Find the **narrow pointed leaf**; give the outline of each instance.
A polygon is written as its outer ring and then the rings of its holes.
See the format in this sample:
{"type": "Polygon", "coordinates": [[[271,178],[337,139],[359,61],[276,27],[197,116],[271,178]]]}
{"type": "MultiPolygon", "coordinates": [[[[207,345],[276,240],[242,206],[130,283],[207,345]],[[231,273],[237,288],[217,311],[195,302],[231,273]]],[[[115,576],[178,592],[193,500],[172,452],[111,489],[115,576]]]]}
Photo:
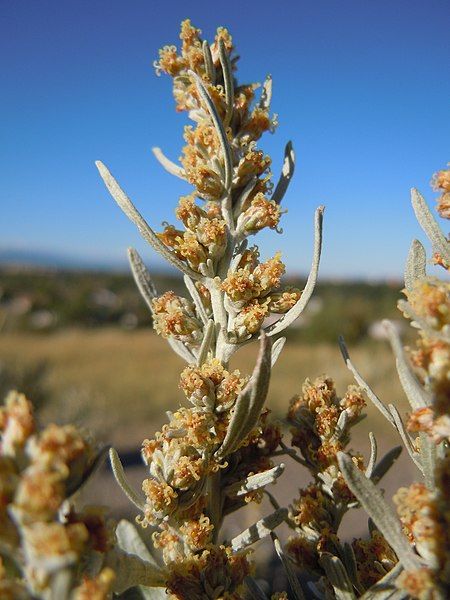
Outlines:
{"type": "Polygon", "coordinates": [[[327,578],[333,587],[335,594],[337,600],[355,600],[355,595],[353,591],[353,587],[344,566],[338,557],[324,551],[320,558],[320,563],[326,572],[327,578]]]}
{"type": "Polygon", "coordinates": [[[365,471],[366,477],[371,478],[375,467],[377,456],[377,445],[375,437],[373,433],[369,431],[370,451],[370,455],[367,467],[365,471]]]}
{"type": "Polygon", "coordinates": [[[431,213],[423,197],[417,190],[413,188],[411,194],[412,205],[418,221],[424,231],[431,242],[434,252],[442,256],[442,257],[447,264],[450,264],[450,244],[440,229],[440,227],[431,213]]]}
{"type": "Polygon", "coordinates": [[[284,158],[281,175],[271,198],[274,201],[278,204],[280,204],[287,190],[294,173],[295,167],[295,154],[291,141],[289,141],[285,147],[284,158]]]}
{"type": "Polygon", "coordinates": [[[202,42],[202,47],[203,53],[206,73],[210,80],[210,81],[214,86],[216,78],[216,73],[214,64],[209,44],[206,40],[202,42]]]}
{"type": "Polygon", "coordinates": [[[437,450],[436,445],[430,437],[426,433],[422,432],[420,434],[420,460],[426,486],[433,492],[435,488],[435,475],[437,456],[437,450]]]}
{"type": "Polygon", "coordinates": [[[394,426],[393,418],[388,409],[362,377],[350,359],[349,353],[345,343],[344,339],[341,335],[339,338],[339,346],[345,363],[348,368],[353,374],[355,380],[364,391],[370,400],[393,426],[394,426]]]}
{"type": "Polygon", "coordinates": [[[282,351],[286,341],[286,337],[280,337],[274,342],[272,346],[271,357],[271,367],[273,368],[277,361],[282,351]]]}
{"type": "Polygon", "coordinates": [[[159,147],[153,147],[152,150],[153,154],[166,171],[175,176],[185,181],[186,181],[186,175],[184,169],[166,157],[162,151],[159,147]]]}
{"type": "Polygon", "coordinates": [[[340,452],[338,456],[339,467],[350,489],[367,513],[373,520],[379,530],[394,550],[405,569],[410,570],[416,569],[420,567],[420,563],[417,557],[411,548],[407,539],[403,534],[401,525],[399,520],[379,490],[355,465],[350,457],[344,453],[340,452]]]}
{"type": "Polygon", "coordinates": [[[200,274],[196,272],[177,258],[161,241],[142,216],[122,189],[104,164],[100,161],[96,161],[96,165],[103,180],[107,188],[111,195],[129,219],[135,224],[143,238],[157,251],[172,264],[181,271],[195,279],[201,279],[200,274]]]}
{"type": "Polygon", "coordinates": [[[204,335],[199,351],[197,359],[197,365],[200,366],[206,361],[209,352],[214,338],[215,324],[211,318],[206,325],[204,331],[204,335]]]}
{"type": "Polygon", "coordinates": [[[271,341],[262,333],[261,337],[259,354],[251,377],[248,383],[239,395],[236,401],[233,414],[231,418],[225,438],[221,446],[216,453],[218,457],[222,457],[234,451],[256,424],[266,397],[269,385],[271,364],[271,341]]]}
{"type": "Polygon", "coordinates": [[[421,242],[415,239],[412,243],[408,255],[404,275],[405,287],[409,290],[413,289],[415,281],[426,277],[426,252],[421,242]]]}
{"type": "Polygon", "coordinates": [[[281,464],[262,472],[248,477],[244,480],[233,484],[224,490],[227,495],[243,496],[252,491],[254,491],[273,483],[277,480],[284,471],[285,466],[282,462],[281,464]]]}
{"type": "Polygon", "coordinates": [[[418,469],[422,472],[422,466],[420,462],[418,454],[413,446],[410,436],[406,430],[400,415],[398,411],[395,406],[389,404],[389,408],[394,419],[395,425],[398,432],[411,458],[418,469]]]}
{"type": "Polygon", "coordinates": [[[115,479],[128,499],[142,512],[144,511],[145,503],[145,499],[135,491],[128,482],[121,462],[117,451],[113,448],[111,448],[109,453],[111,465],[115,479]]]}
{"type": "Polygon", "coordinates": [[[268,535],[279,525],[286,519],[288,512],[286,508],[282,508],[277,510],[268,516],[261,519],[256,523],[231,540],[231,547],[236,552],[246,548],[252,544],[262,539],[268,535]]]}
{"type": "Polygon", "coordinates": [[[157,291],[149,272],[137,251],[132,248],[128,248],[128,256],[133,276],[133,277],[141,295],[150,309],[152,311],[152,306],[151,302],[157,295],[157,291]]]}
{"type": "Polygon", "coordinates": [[[198,75],[191,70],[189,73],[195,82],[200,96],[207,108],[217,132],[223,155],[225,177],[224,186],[227,191],[231,190],[232,172],[232,162],[231,151],[222,122],[213,102],[208,93],[202,81],[198,75]]]}
{"type": "Polygon", "coordinates": [[[407,361],[401,341],[397,331],[390,321],[384,319],[383,324],[386,328],[391,346],[396,358],[396,362],[397,370],[402,387],[407,397],[412,409],[416,410],[430,405],[431,399],[429,395],[426,391],[420,384],[417,378],[413,372],[410,365],[407,361]]]}
{"type": "Polygon", "coordinates": [[[224,121],[224,126],[227,127],[231,120],[233,112],[234,96],[234,91],[232,69],[229,56],[226,50],[225,45],[221,38],[219,41],[219,57],[222,68],[225,92],[226,104],[226,113],[224,121]]]}
{"type": "Polygon", "coordinates": [[[300,298],[294,306],[277,322],[273,325],[266,328],[266,333],[271,336],[276,335],[287,327],[299,317],[306,307],[313,293],[317,279],[320,261],[322,242],[322,226],[324,207],[320,207],[316,210],[315,217],[315,226],[314,249],[312,265],[308,279],[300,298]]]}
{"type": "Polygon", "coordinates": [[[152,587],[156,586],[165,587],[165,578],[160,568],[150,563],[143,560],[134,554],[129,554],[119,550],[115,549],[116,550],[108,555],[107,564],[114,570],[116,577],[114,581],[114,591],[120,594],[132,587],[139,586],[145,586],[152,587]]]}
{"type": "Polygon", "coordinates": [[[293,596],[294,600],[306,600],[304,595],[299,581],[294,571],[292,564],[287,556],[286,556],[279,540],[275,533],[272,533],[271,536],[274,544],[275,550],[279,558],[282,563],[286,573],[293,596]]]}
{"type": "Polygon", "coordinates": [[[196,311],[202,322],[206,324],[209,319],[207,315],[200,296],[199,292],[191,278],[186,275],[185,274],[183,278],[186,287],[188,290],[195,305],[196,311]]]}

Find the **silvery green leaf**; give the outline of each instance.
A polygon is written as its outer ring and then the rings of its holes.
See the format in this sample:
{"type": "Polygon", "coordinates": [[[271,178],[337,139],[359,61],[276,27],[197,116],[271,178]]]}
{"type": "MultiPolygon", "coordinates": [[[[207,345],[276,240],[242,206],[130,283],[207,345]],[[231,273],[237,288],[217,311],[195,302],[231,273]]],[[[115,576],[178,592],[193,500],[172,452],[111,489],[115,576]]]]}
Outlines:
{"type": "Polygon", "coordinates": [[[143,238],[158,252],[168,260],[172,264],[184,273],[195,279],[201,279],[200,274],[196,272],[177,258],[161,241],[142,216],[122,189],[104,164],[100,161],[96,161],[96,165],[103,180],[109,192],[119,206],[130,220],[135,224],[143,238]]]}
{"type": "Polygon", "coordinates": [[[396,407],[390,404],[389,409],[394,419],[395,425],[398,432],[412,460],[419,470],[423,473],[421,464],[419,456],[414,447],[411,440],[410,436],[406,430],[400,415],[396,407]]]}
{"type": "Polygon", "coordinates": [[[326,573],[328,580],[333,587],[335,594],[337,600],[355,600],[355,595],[353,591],[353,587],[344,566],[338,557],[324,551],[321,556],[319,561],[326,573]]]}
{"type": "Polygon", "coordinates": [[[134,249],[130,247],[128,250],[128,257],[134,279],[140,293],[149,308],[152,312],[152,301],[158,294],[155,286],[151,278],[150,274],[138,252],[134,249]]]}
{"type": "Polygon", "coordinates": [[[422,228],[432,244],[433,251],[441,256],[447,264],[450,264],[450,244],[440,229],[440,227],[431,213],[422,195],[414,187],[411,191],[411,195],[412,205],[417,219],[422,228]]]}
{"type": "Polygon", "coordinates": [[[149,600],[168,600],[169,597],[164,587],[152,587],[140,586],[137,588],[139,595],[136,599],[127,596],[125,600],[142,600],[140,599],[149,600]]]}
{"type": "Polygon", "coordinates": [[[202,100],[205,104],[210,115],[218,135],[223,155],[225,177],[224,182],[224,186],[227,191],[231,190],[232,172],[232,162],[231,151],[222,122],[213,102],[208,93],[202,81],[198,75],[192,71],[188,72],[195,82],[200,96],[202,100]]]}
{"type": "Polygon", "coordinates": [[[153,154],[166,171],[175,176],[181,179],[186,181],[186,175],[184,169],[166,157],[162,151],[159,147],[153,147],[152,150],[153,154]]]}
{"type": "Polygon", "coordinates": [[[271,535],[274,544],[275,550],[282,563],[286,573],[293,596],[294,600],[306,600],[304,595],[299,581],[295,573],[291,562],[285,554],[280,542],[278,538],[274,532],[272,532],[271,535]]]}
{"type": "Polygon", "coordinates": [[[225,45],[221,38],[219,41],[219,57],[222,68],[225,92],[226,106],[226,113],[224,121],[224,126],[227,127],[231,120],[233,112],[234,98],[234,90],[232,68],[229,56],[226,50],[225,45]]]}
{"type": "Polygon", "coordinates": [[[214,321],[211,318],[207,323],[204,329],[204,334],[202,342],[198,353],[197,360],[197,366],[201,366],[206,360],[212,344],[214,339],[215,327],[214,321]]]}
{"type": "Polygon", "coordinates": [[[248,477],[244,480],[235,483],[225,489],[225,494],[240,496],[245,495],[252,491],[254,491],[273,483],[277,480],[284,471],[285,465],[282,463],[272,468],[248,477]]]}
{"type": "Polygon", "coordinates": [[[133,504],[142,512],[144,511],[145,503],[144,498],[137,493],[130,485],[127,480],[124,470],[117,451],[112,447],[109,452],[111,465],[115,479],[124,493],[133,504]]]}
{"type": "Polygon", "coordinates": [[[158,566],[150,552],[133,524],[125,519],[121,519],[116,527],[116,536],[118,545],[120,549],[129,554],[134,554],[145,561],[154,564],[154,566],[158,566]]]}
{"type": "Polygon", "coordinates": [[[286,519],[288,512],[286,508],[282,508],[263,518],[231,540],[231,547],[236,552],[244,549],[267,536],[279,525],[286,519]]]}
{"type": "Polygon", "coordinates": [[[347,542],[345,542],[342,547],[342,556],[346,570],[351,581],[358,593],[362,593],[364,589],[360,581],[357,564],[355,556],[352,545],[347,542]]]}
{"type": "MultiPolygon", "coordinates": [[[[116,528],[116,535],[119,548],[128,554],[132,554],[136,555],[141,559],[159,569],[159,567],[133,524],[123,519],[118,524],[116,528]]],[[[160,587],[152,588],[140,586],[135,591],[134,596],[137,598],[142,598],[150,600],[164,600],[168,598],[164,588],[160,587]]],[[[129,592],[126,596],[127,600],[131,598],[133,594],[129,592]]]]}
{"type": "Polygon", "coordinates": [[[375,467],[377,456],[377,445],[375,437],[373,433],[369,431],[370,451],[370,455],[367,467],[365,471],[366,477],[371,478],[375,467]]]}
{"type": "Polygon", "coordinates": [[[187,362],[191,364],[195,363],[195,357],[190,351],[182,342],[171,337],[168,337],[167,341],[176,354],[182,358],[187,362]]]}
{"type": "Polygon", "coordinates": [[[431,399],[429,395],[426,391],[420,384],[407,361],[401,341],[397,331],[393,325],[389,320],[384,320],[383,324],[386,328],[391,346],[396,358],[396,364],[397,370],[402,387],[406,395],[412,409],[416,410],[430,405],[431,399]]]}
{"type": "Polygon", "coordinates": [[[273,193],[271,199],[279,205],[283,199],[294,173],[295,167],[295,155],[291,140],[289,141],[285,148],[283,165],[279,180],[273,193]]]}
{"type": "Polygon", "coordinates": [[[273,343],[271,353],[271,367],[273,368],[277,361],[282,351],[286,341],[286,337],[280,337],[273,343]]]}
{"type": "Polygon", "coordinates": [[[421,242],[415,239],[412,243],[408,254],[404,276],[405,286],[408,291],[413,289],[415,281],[426,277],[426,252],[421,242]]]}
{"type": "Polygon", "coordinates": [[[348,421],[348,415],[347,411],[343,410],[339,416],[338,421],[336,425],[335,431],[331,439],[332,443],[340,440],[346,432],[348,421]]]}
{"type": "MultiPolygon", "coordinates": [[[[242,211],[242,209],[246,202],[249,196],[253,190],[256,184],[259,180],[255,177],[252,177],[246,185],[235,202],[233,209],[233,216],[238,217],[242,211]]],[[[232,262],[230,266],[230,270],[235,270],[240,259],[236,256],[232,262]]],[[[243,240],[239,249],[240,253],[244,251],[248,243],[248,240],[243,240]],[[245,247],[242,247],[242,244],[245,244],[245,247]]]]}
{"type": "Polygon", "coordinates": [[[270,110],[271,101],[272,97],[272,79],[271,75],[267,75],[262,87],[262,91],[260,99],[258,105],[260,109],[266,110],[270,110]]]}
{"type": "Polygon", "coordinates": [[[186,275],[183,277],[185,285],[189,292],[193,301],[198,315],[204,324],[208,323],[208,318],[200,296],[199,292],[191,278],[186,275]]]}
{"type": "Polygon", "coordinates": [[[388,451],[375,467],[373,471],[371,476],[371,480],[378,482],[389,470],[400,455],[402,451],[402,446],[397,446],[388,451]]]}
{"type": "Polygon", "coordinates": [[[250,593],[251,597],[255,600],[269,600],[269,599],[254,579],[250,576],[246,576],[244,581],[250,593]]]}
{"type": "Polygon", "coordinates": [[[312,265],[310,273],[304,289],[298,301],[281,319],[272,325],[266,328],[266,333],[271,336],[276,335],[287,327],[298,318],[306,307],[313,293],[317,279],[320,261],[322,242],[322,227],[324,207],[322,206],[315,211],[315,224],[314,247],[312,265]]]}
{"type": "Polygon", "coordinates": [[[418,558],[413,551],[407,539],[403,534],[401,523],[377,487],[358,469],[349,456],[342,452],[337,455],[340,469],[350,489],[367,513],[373,520],[377,527],[396,553],[399,559],[402,563],[405,569],[410,570],[416,569],[420,567],[420,563],[418,558]]]}
{"type": "Polygon", "coordinates": [[[203,53],[206,73],[210,80],[213,85],[215,85],[216,73],[214,64],[209,44],[206,40],[202,42],[202,47],[203,53]]]}
{"type": "Polygon", "coordinates": [[[271,360],[271,342],[262,332],[261,336],[259,353],[251,378],[236,400],[233,414],[230,421],[226,435],[222,444],[215,454],[219,457],[222,457],[234,451],[256,424],[260,415],[261,410],[266,398],[270,380],[271,360]]]}
{"type": "Polygon", "coordinates": [[[426,486],[433,491],[435,487],[435,473],[437,457],[437,449],[436,445],[430,437],[425,432],[420,432],[420,460],[426,486]]]}
{"type": "Polygon", "coordinates": [[[391,424],[395,427],[393,418],[388,409],[362,377],[350,359],[349,353],[345,343],[344,339],[341,335],[339,338],[339,345],[344,361],[348,368],[353,374],[355,380],[363,390],[371,401],[391,424]]]}
{"type": "Polygon", "coordinates": [[[116,577],[114,583],[114,591],[119,594],[130,588],[135,586],[158,587],[165,588],[165,577],[163,571],[158,567],[150,563],[143,560],[136,555],[127,553],[115,548],[116,549],[108,554],[107,565],[114,570],[116,577]]]}

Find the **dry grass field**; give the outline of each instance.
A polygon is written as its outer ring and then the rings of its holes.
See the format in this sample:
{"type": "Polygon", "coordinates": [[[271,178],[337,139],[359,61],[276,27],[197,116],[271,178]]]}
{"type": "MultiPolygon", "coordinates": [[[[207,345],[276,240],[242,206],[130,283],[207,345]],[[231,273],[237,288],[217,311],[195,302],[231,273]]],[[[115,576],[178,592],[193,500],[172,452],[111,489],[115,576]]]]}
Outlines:
{"type": "MultiPolygon", "coordinates": [[[[40,394],[48,398],[39,411],[43,422],[55,421],[61,423],[74,422],[91,430],[102,442],[112,444],[122,451],[138,450],[143,439],[150,436],[165,421],[165,411],[175,409],[184,398],[178,387],[178,375],[184,364],[170,349],[165,341],[154,334],[151,329],[127,332],[116,328],[87,329],[63,329],[52,334],[4,333],[0,334],[0,364],[13,368],[18,366],[25,371],[43,363],[47,366],[42,377],[40,394]]],[[[337,344],[307,344],[289,340],[273,371],[268,405],[279,419],[285,415],[290,398],[299,391],[305,378],[327,373],[335,379],[340,394],[353,379],[342,360],[337,344]]],[[[395,403],[402,411],[407,409],[397,378],[394,359],[386,342],[369,342],[350,348],[353,360],[383,401],[395,403]]],[[[368,430],[373,430],[377,437],[380,455],[399,443],[394,432],[370,404],[367,408],[368,418],[355,428],[352,446],[368,456],[368,430]]],[[[135,516],[129,503],[118,489],[109,471],[104,469],[86,490],[84,501],[97,503],[105,499],[115,515],[135,516]]],[[[280,502],[287,505],[297,494],[299,488],[310,480],[307,471],[287,457],[287,471],[273,491],[280,502]]],[[[407,456],[402,456],[399,460],[402,467],[386,477],[383,485],[389,498],[394,489],[414,478],[414,470],[407,456]]],[[[270,509],[265,500],[262,506],[252,505],[228,522],[227,530],[232,534],[249,525],[270,509]]],[[[235,355],[233,366],[247,373],[252,369],[257,345],[249,345],[235,355]]],[[[361,531],[361,520],[358,511],[352,511],[346,518],[344,536],[352,537],[361,531]]],[[[127,475],[137,490],[146,474],[143,467],[128,467],[127,475]]],[[[270,544],[265,551],[270,554],[270,544]]]]}
{"type": "MultiPolygon", "coordinates": [[[[148,329],[128,332],[114,328],[92,330],[62,330],[52,334],[4,333],[0,336],[0,362],[12,366],[20,364],[22,368],[30,368],[39,363],[46,363],[46,368],[42,384],[49,398],[41,409],[42,419],[63,422],[74,421],[89,428],[102,438],[119,446],[134,446],[151,433],[164,419],[164,411],[175,409],[183,398],[178,386],[178,375],[184,364],[170,349],[166,342],[148,329]]],[[[337,345],[325,344],[308,345],[289,340],[273,372],[268,406],[281,418],[286,411],[290,397],[299,391],[304,380],[326,373],[335,379],[339,391],[343,392],[352,379],[343,362],[337,345]]],[[[395,372],[395,364],[388,345],[383,342],[371,342],[351,348],[352,359],[382,399],[402,406],[404,401],[395,372]]],[[[235,355],[233,365],[243,372],[251,372],[257,347],[253,343],[235,355]]],[[[377,414],[369,407],[370,418],[380,422],[377,414]]]]}

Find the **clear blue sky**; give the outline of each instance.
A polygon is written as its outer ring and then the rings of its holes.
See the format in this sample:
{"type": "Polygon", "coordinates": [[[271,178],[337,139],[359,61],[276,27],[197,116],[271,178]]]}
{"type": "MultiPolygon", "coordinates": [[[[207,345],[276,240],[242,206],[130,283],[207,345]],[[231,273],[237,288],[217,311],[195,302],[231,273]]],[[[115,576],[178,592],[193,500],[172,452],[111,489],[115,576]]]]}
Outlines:
{"type": "Polygon", "coordinates": [[[179,22],[188,16],[210,38],[219,24],[229,27],[241,58],[239,69],[240,81],[261,81],[268,72],[274,77],[273,110],[279,114],[280,125],[275,135],[262,138],[261,147],[272,155],[274,172],[278,174],[285,142],[292,138],[297,154],[297,173],[285,200],[284,235],[264,234],[261,241],[263,256],[281,248],[291,272],[305,272],[310,262],[313,209],[322,202],[326,205],[325,245],[322,274],[335,277],[400,277],[411,238],[421,235],[409,204],[409,187],[418,186],[432,203],[435,197],[428,186],[432,173],[450,161],[450,47],[449,43],[450,7],[448,0],[314,0],[196,2],[137,0],[2,0],[0,13],[1,109],[0,147],[1,181],[0,247],[53,251],[96,261],[121,261],[127,245],[135,245],[154,266],[162,264],[140,240],[137,232],[108,197],[93,164],[97,158],[105,162],[153,226],[157,228],[163,220],[173,220],[173,210],[179,195],[191,190],[159,168],[149,149],[158,144],[174,159],[180,154],[185,116],[175,114],[169,77],[157,78],[151,66],[161,45],[178,42],[179,22]]]}

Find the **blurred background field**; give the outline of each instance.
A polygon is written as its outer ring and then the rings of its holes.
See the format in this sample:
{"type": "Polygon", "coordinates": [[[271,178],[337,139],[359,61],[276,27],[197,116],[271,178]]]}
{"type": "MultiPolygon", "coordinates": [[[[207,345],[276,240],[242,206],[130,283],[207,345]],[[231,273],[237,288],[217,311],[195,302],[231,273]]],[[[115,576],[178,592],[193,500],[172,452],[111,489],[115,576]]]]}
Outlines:
{"type": "MultiPolygon", "coordinates": [[[[91,429],[106,441],[121,446],[135,446],[161,423],[165,410],[173,410],[182,399],[176,383],[182,362],[152,330],[150,313],[140,298],[129,273],[38,270],[8,267],[0,271],[0,385],[2,393],[13,387],[23,390],[38,406],[44,420],[74,421],[91,429]]],[[[338,335],[343,334],[352,351],[353,358],[370,382],[384,399],[397,403],[402,399],[390,350],[384,338],[381,318],[389,317],[401,323],[396,305],[400,292],[400,283],[321,282],[306,312],[289,332],[286,347],[274,371],[269,406],[280,418],[285,413],[289,398],[299,390],[304,379],[326,373],[334,377],[340,390],[352,380],[343,363],[337,344],[338,335]]],[[[242,371],[251,371],[256,348],[247,345],[234,359],[242,371]]],[[[173,289],[182,294],[181,280],[167,275],[155,277],[159,290],[173,289]]],[[[303,285],[301,281],[290,281],[295,285],[303,285]]]]}

